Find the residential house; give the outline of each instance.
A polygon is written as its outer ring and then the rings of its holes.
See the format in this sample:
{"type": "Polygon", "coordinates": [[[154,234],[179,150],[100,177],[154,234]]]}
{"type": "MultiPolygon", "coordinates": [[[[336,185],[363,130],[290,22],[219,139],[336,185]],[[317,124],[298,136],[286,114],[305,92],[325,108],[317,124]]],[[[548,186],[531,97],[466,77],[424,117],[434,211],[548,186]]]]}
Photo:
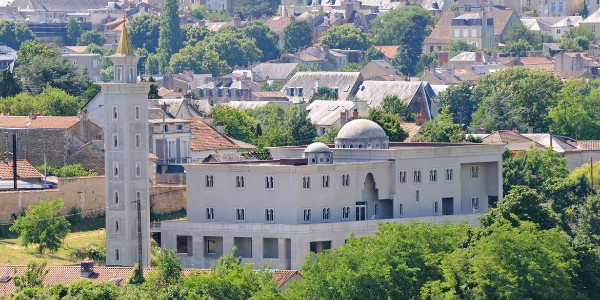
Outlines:
{"type": "Polygon", "coordinates": [[[252,69],[252,77],[253,81],[262,83],[265,82],[270,83],[274,82],[283,83],[287,81],[288,77],[298,64],[299,63],[274,63],[269,62],[265,63],[262,63],[253,68],[252,69]]]}
{"type": "Polygon", "coordinates": [[[552,71],[555,67],[555,63],[551,60],[545,57],[517,57],[514,62],[514,66],[522,66],[535,69],[552,71]]]}
{"type": "MultiPolygon", "coordinates": [[[[31,184],[39,184],[43,183],[43,175],[32,165],[28,161],[20,158],[17,162],[17,174],[18,186],[20,186],[24,183],[31,184]]],[[[6,159],[4,160],[0,160],[0,182],[9,182],[14,180],[13,163],[13,159],[6,159]]]]}
{"type": "Polygon", "coordinates": [[[572,16],[580,12],[583,7],[583,0],[546,0],[542,1],[538,0],[536,4],[537,5],[536,10],[539,16],[552,17],[561,17],[572,16]]]}
{"type": "Polygon", "coordinates": [[[217,124],[213,127],[205,123],[204,119],[196,118],[191,120],[191,137],[190,152],[191,160],[195,162],[202,161],[207,158],[210,154],[217,153],[235,153],[255,150],[255,146],[244,142],[233,139],[224,135],[224,124],[217,124]]]}
{"type": "Polygon", "coordinates": [[[383,53],[384,57],[383,59],[389,62],[395,57],[400,47],[399,45],[387,45],[385,46],[371,46],[375,49],[378,50],[383,53]]]}
{"type": "Polygon", "coordinates": [[[96,82],[101,82],[101,70],[99,62],[100,60],[100,54],[62,54],[62,57],[72,62],[77,68],[81,72],[87,72],[91,79],[96,82]]]}
{"type": "Polygon", "coordinates": [[[275,269],[296,269],[304,263],[306,254],[341,247],[351,233],[357,236],[372,235],[380,222],[399,222],[424,221],[433,223],[462,222],[478,223],[478,218],[487,212],[490,205],[502,200],[502,156],[504,145],[491,144],[391,143],[381,127],[370,120],[358,119],[347,122],[339,131],[333,147],[320,143],[303,146],[269,148],[273,160],[190,164],[185,167],[189,181],[199,183],[187,186],[187,206],[188,216],[186,220],[161,222],[161,246],[170,249],[194,249],[180,252],[178,256],[183,266],[213,266],[221,255],[236,246],[242,263],[252,263],[256,266],[268,264],[275,269]]]}
{"type": "Polygon", "coordinates": [[[600,66],[600,64],[593,59],[589,57],[583,53],[561,53],[556,55],[554,71],[562,77],[571,78],[580,78],[582,77],[587,78],[591,78],[598,75],[598,69],[600,66]]]}
{"type": "Polygon", "coordinates": [[[425,120],[431,120],[433,117],[432,108],[432,104],[435,94],[429,83],[420,81],[364,81],[358,89],[355,97],[366,102],[366,107],[365,111],[358,110],[361,115],[366,115],[369,108],[380,107],[385,96],[396,96],[406,104],[410,112],[417,114],[421,114],[425,120]]]}
{"type": "Polygon", "coordinates": [[[12,134],[17,134],[17,157],[28,161],[34,165],[41,165],[45,162],[51,166],[60,167],[67,164],[79,163],[86,169],[91,169],[100,174],[104,174],[103,133],[102,128],[88,118],[84,111],[77,116],[62,117],[58,116],[41,116],[34,114],[27,116],[18,116],[0,115],[0,130],[3,134],[0,138],[0,154],[12,152],[12,134]]]}
{"type": "Polygon", "coordinates": [[[564,51],[560,48],[560,44],[558,43],[544,43],[542,44],[543,48],[542,51],[542,55],[546,57],[552,57],[560,53],[564,51]]]}
{"type": "Polygon", "coordinates": [[[394,76],[398,75],[398,71],[391,64],[384,60],[373,60],[366,64],[360,71],[365,81],[366,80],[379,80],[379,78],[384,78],[390,76],[394,76]]]}
{"type": "Polygon", "coordinates": [[[533,149],[543,150],[546,148],[541,144],[536,142],[518,133],[511,130],[499,130],[493,132],[487,136],[483,137],[483,142],[493,144],[505,144],[507,148],[514,152],[518,152],[527,151],[533,149]]]}
{"type": "Polygon", "coordinates": [[[252,81],[250,77],[244,75],[234,74],[230,74],[224,76],[213,78],[205,84],[197,86],[194,90],[194,93],[201,99],[207,99],[214,104],[219,103],[225,103],[231,101],[245,101],[251,99],[251,92],[260,90],[262,86],[252,81]]]}
{"type": "Polygon", "coordinates": [[[424,40],[423,47],[423,53],[429,53],[442,50],[447,48],[450,40],[454,39],[463,40],[473,44],[479,48],[495,48],[499,42],[503,42],[508,30],[515,24],[522,24],[519,18],[514,10],[506,10],[470,12],[457,16],[452,12],[445,12],[440,19],[428,37],[424,40]],[[487,21],[483,22],[484,17],[487,21]]]}
{"type": "Polygon", "coordinates": [[[355,117],[358,118],[358,110],[356,110],[356,115],[353,114],[356,107],[356,103],[352,101],[341,101],[319,100],[315,100],[306,107],[309,116],[307,117],[316,128],[319,136],[323,135],[330,127],[334,126],[339,129],[355,117]]]}
{"type": "MultiPolygon", "coordinates": [[[[593,11],[589,16],[582,21],[581,20],[580,25],[591,26],[592,30],[594,33],[596,40],[600,40],[600,9],[593,11]]],[[[597,1],[595,0],[591,1],[595,3],[597,1]]]]}
{"type": "Polygon", "coordinates": [[[574,27],[578,27],[583,20],[584,19],[580,16],[567,16],[558,22],[552,25],[551,28],[551,33],[553,37],[557,38],[561,38],[564,33],[565,33],[574,27]]]}
{"type": "Polygon", "coordinates": [[[17,51],[7,46],[0,45],[0,71],[6,70],[8,69],[12,71],[14,68],[14,63],[16,62],[17,58],[17,51]]]}
{"type": "Polygon", "coordinates": [[[265,23],[269,28],[271,30],[279,36],[278,42],[278,46],[282,48],[284,47],[284,37],[283,33],[286,26],[290,24],[295,18],[292,16],[273,16],[265,21],[265,23]]]}
{"type": "MultiPolygon", "coordinates": [[[[283,89],[289,100],[295,103],[301,103],[308,102],[316,90],[320,87],[327,87],[337,92],[338,96],[338,100],[349,100],[349,97],[355,95],[359,85],[363,82],[363,78],[360,72],[297,72],[286,84],[283,89]]],[[[320,100],[324,99],[316,99],[320,100]]]]}

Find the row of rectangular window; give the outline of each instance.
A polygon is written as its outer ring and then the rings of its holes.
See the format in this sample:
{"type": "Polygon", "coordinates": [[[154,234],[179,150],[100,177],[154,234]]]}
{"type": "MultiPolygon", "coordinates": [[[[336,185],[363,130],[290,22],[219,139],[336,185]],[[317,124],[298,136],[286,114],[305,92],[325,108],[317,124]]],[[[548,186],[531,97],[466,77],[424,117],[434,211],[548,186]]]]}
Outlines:
{"type": "MultiPolygon", "coordinates": [[[[136,134],[134,138],[134,144],[136,148],[137,149],[141,149],[141,136],[140,134],[136,134]]],[[[119,139],[118,134],[113,134],[112,147],[114,149],[118,149],[119,147],[119,139]]]]}
{"type": "MultiPolygon", "coordinates": [[[[214,175],[205,175],[205,188],[214,188],[214,175]]],[[[274,189],[274,176],[265,176],[265,189],[274,189]]],[[[245,188],[245,176],[236,176],[235,183],[236,188],[245,188]]],[[[350,187],[350,174],[342,174],[342,187],[350,187]]],[[[330,188],[330,175],[322,175],[322,188],[330,188]]],[[[303,189],[311,189],[311,176],[303,176],[303,189]]]]}
{"type": "MultiPolygon", "coordinates": [[[[438,169],[430,169],[429,174],[429,182],[438,182],[438,169]]],[[[418,183],[422,182],[422,170],[413,170],[413,182],[418,183]]],[[[479,179],[479,165],[471,165],[471,179],[479,179]]],[[[454,181],[454,172],[453,168],[447,168],[445,171],[445,177],[446,181],[454,181]]],[[[399,173],[399,183],[408,183],[407,176],[408,171],[402,169],[399,173]]]]}
{"type": "MultiPolygon", "coordinates": [[[[135,165],[135,176],[137,177],[141,177],[142,175],[142,163],[138,162],[136,162],[135,165]]],[[[119,167],[119,163],[118,162],[114,162],[113,165],[113,177],[118,177],[120,173],[119,167]]]]}
{"type": "MultiPolygon", "coordinates": [[[[119,205],[120,203],[119,191],[114,191],[113,194],[113,204],[115,205],[119,205]]],[[[142,197],[142,192],[140,191],[136,191],[136,201],[140,201],[142,197]]]]}
{"type": "MultiPolygon", "coordinates": [[[[114,120],[118,120],[118,114],[119,116],[118,109],[116,106],[113,106],[112,109],[112,119],[114,120]]],[[[134,116],[135,120],[140,120],[140,106],[135,106],[134,111],[134,116]]]]}

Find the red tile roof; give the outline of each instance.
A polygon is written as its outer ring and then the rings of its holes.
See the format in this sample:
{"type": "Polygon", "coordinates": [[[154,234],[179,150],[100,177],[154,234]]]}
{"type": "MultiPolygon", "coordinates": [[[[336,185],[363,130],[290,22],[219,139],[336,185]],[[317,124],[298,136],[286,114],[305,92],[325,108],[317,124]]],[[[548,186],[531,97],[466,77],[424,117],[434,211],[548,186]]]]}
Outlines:
{"type": "Polygon", "coordinates": [[[38,116],[32,119],[28,116],[14,116],[0,115],[0,128],[33,128],[56,129],[67,129],[79,122],[78,116],[38,116]]]}
{"type": "Polygon", "coordinates": [[[256,91],[251,93],[254,97],[260,98],[264,97],[269,98],[287,98],[285,94],[281,92],[277,91],[256,91]]]}
{"type": "Polygon", "coordinates": [[[592,151],[599,151],[600,149],[600,140],[578,140],[577,143],[577,150],[592,151]]]}
{"type": "Polygon", "coordinates": [[[430,34],[425,40],[424,43],[427,44],[427,43],[444,44],[449,43],[450,37],[451,24],[454,17],[454,13],[449,11],[442,14],[436,25],[430,34]]]}
{"type": "Polygon", "coordinates": [[[372,47],[382,52],[386,58],[390,59],[394,58],[397,52],[400,47],[399,45],[390,45],[386,46],[374,46],[372,47]]]}
{"type": "Polygon", "coordinates": [[[188,120],[192,120],[191,129],[192,138],[191,141],[191,149],[194,151],[212,150],[227,149],[239,149],[240,147],[232,140],[226,136],[221,134],[214,128],[210,126],[203,122],[203,120],[199,118],[190,119],[188,120]]]}
{"type": "MultiPolygon", "coordinates": [[[[17,178],[26,179],[38,179],[43,177],[28,161],[20,159],[22,160],[17,160],[17,178]]],[[[13,168],[13,163],[11,159],[7,161],[0,161],[0,179],[5,180],[14,179],[13,168]]]]}
{"type": "Polygon", "coordinates": [[[554,66],[554,62],[545,57],[520,57],[519,59],[520,63],[526,66],[533,65],[537,65],[550,64],[553,66],[554,66]]]}
{"type": "Polygon", "coordinates": [[[287,17],[275,16],[265,21],[266,24],[272,31],[277,32],[283,32],[284,28],[292,21],[292,17],[287,17]]]}
{"type": "Polygon", "coordinates": [[[417,123],[408,123],[404,122],[400,124],[403,129],[408,133],[408,137],[403,141],[406,142],[410,142],[416,133],[420,130],[421,126],[417,125],[415,124],[417,123]]]}

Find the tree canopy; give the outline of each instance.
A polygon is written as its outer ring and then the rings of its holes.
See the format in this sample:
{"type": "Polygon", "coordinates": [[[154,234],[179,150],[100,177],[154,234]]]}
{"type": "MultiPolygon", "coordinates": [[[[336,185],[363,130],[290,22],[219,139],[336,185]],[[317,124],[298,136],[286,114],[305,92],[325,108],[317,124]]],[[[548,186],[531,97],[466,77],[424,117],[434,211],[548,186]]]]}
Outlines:
{"type": "Polygon", "coordinates": [[[161,21],[159,16],[151,14],[139,14],[130,19],[127,30],[130,36],[131,43],[134,48],[144,48],[150,53],[155,53],[158,46],[159,34],[159,25],[161,21]]]}
{"type": "Polygon", "coordinates": [[[178,0],[166,0],[163,6],[159,26],[158,46],[157,51],[164,55],[165,61],[168,62],[172,55],[180,50],[183,46],[183,36],[181,31],[178,13],[178,0]]]}
{"type": "Polygon", "coordinates": [[[306,20],[294,20],[287,25],[284,29],[283,38],[283,47],[285,51],[289,53],[293,53],[300,48],[308,46],[312,44],[312,31],[309,24],[306,20]]]}
{"type": "Polygon", "coordinates": [[[364,50],[370,46],[367,41],[367,35],[360,29],[351,25],[340,25],[338,26],[333,26],[328,29],[324,33],[322,37],[322,44],[328,46],[333,49],[341,49],[364,50]]]}
{"type": "Polygon", "coordinates": [[[34,41],[35,37],[32,31],[28,28],[26,24],[22,23],[18,23],[10,21],[2,20],[0,23],[0,39],[3,43],[3,44],[16,50],[20,50],[21,44],[27,41],[34,41]]]}
{"type": "Polygon", "coordinates": [[[37,204],[33,204],[28,207],[24,215],[18,217],[14,223],[10,228],[11,231],[19,233],[21,246],[28,246],[32,244],[36,244],[39,253],[43,253],[45,249],[53,252],[59,249],[63,240],[69,232],[69,228],[70,224],[64,216],[59,216],[58,211],[63,208],[64,203],[61,198],[53,200],[46,200],[42,201],[37,204]]]}
{"type": "Polygon", "coordinates": [[[77,45],[84,46],[88,46],[89,44],[104,45],[106,42],[106,37],[101,33],[95,30],[90,30],[82,33],[80,37],[77,40],[77,45]]]}

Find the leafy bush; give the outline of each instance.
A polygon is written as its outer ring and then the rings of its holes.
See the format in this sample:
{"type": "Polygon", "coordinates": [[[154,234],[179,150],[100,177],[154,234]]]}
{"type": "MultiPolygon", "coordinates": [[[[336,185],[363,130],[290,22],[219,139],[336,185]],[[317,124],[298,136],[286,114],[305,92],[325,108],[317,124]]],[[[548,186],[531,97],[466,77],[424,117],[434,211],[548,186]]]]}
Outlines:
{"type": "MultiPolygon", "coordinates": [[[[86,170],[79,164],[73,164],[69,165],[66,165],[59,168],[59,167],[46,166],[46,173],[48,176],[67,177],[95,176],[98,174],[94,171],[90,170],[86,170]]],[[[35,167],[40,173],[44,173],[44,166],[43,165],[35,167]]]]}

